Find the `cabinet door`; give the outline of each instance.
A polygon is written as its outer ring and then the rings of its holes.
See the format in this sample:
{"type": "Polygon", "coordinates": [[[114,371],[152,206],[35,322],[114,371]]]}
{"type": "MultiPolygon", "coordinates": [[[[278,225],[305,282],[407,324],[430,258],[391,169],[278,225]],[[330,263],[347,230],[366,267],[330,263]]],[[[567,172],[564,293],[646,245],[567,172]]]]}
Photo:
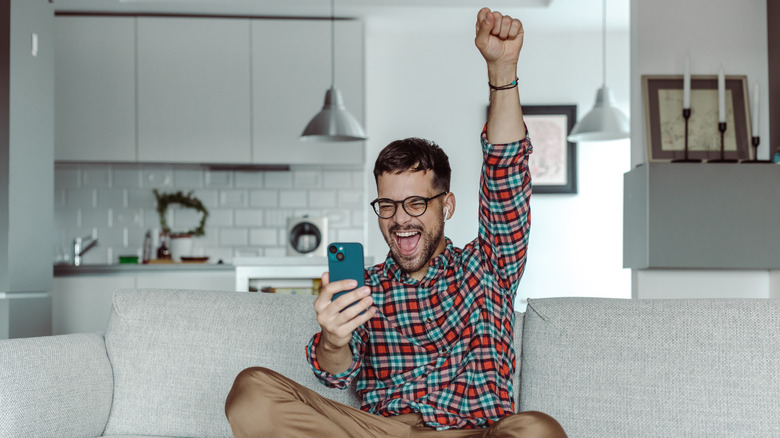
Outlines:
{"type": "Polygon", "coordinates": [[[163,288],[197,290],[232,291],[235,289],[235,275],[234,271],[209,271],[197,272],[189,271],[185,273],[164,272],[141,274],[137,275],[136,280],[136,288],[163,288]]]}
{"type": "MultiPolygon", "coordinates": [[[[253,108],[253,162],[268,164],[364,164],[364,141],[324,143],[299,141],[299,137],[307,124],[322,108],[326,91],[331,87],[331,23],[326,20],[268,20],[260,19],[252,21],[253,108]]],[[[341,91],[348,111],[364,125],[363,34],[361,21],[342,21],[335,24],[335,87],[341,91]]]]}
{"type": "Polygon", "coordinates": [[[138,21],[138,160],[144,162],[240,163],[249,163],[251,153],[250,98],[250,41],[249,19],[179,18],[141,17],[138,21]]]}
{"type": "Polygon", "coordinates": [[[83,17],[59,16],[54,19],[55,46],[55,159],[81,161],[132,161],[136,160],[135,77],[135,17],[83,17]]]}
{"type": "Polygon", "coordinates": [[[91,332],[105,332],[111,311],[112,306],[113,292],[117,289],[135,287],[135,279],[133,275],[79,275],[75,276],[54,277],[52,293],[52,326],[54,335],[91,332]]]}

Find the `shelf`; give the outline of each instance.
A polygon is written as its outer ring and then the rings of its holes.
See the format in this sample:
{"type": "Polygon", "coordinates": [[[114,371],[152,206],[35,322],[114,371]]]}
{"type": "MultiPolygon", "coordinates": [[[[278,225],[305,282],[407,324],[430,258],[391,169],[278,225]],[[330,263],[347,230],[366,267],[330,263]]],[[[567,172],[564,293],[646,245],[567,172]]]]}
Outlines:
{"type": "Polygon", "coordinates": [[[763,270],[780,268],[780,166],[772,164],[651,163],[640,166],[624,174],[624,267],[638,269],[749,269],[763,270]]]}

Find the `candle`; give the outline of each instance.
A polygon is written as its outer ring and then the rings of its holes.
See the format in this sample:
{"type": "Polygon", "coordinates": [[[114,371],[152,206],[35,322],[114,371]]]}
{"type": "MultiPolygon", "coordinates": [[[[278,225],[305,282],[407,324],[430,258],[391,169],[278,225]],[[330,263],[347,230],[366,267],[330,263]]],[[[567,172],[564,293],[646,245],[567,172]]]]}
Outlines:
{"type": "Polygon", "coordinates": [[[759,137],[759,118],[760,120],[759,111],[759,98],[760,90],[759,85],[757,82],[754,86],[754,90],[752,102],[752,137],[759,137]]]}
{"type": "Polygon", "coordinates": [[[686,54],[684,66],[684,83],[683,92],[684,90],[683,99],[683,109],[690,109],[691,105],[690,101],[691,85],[690,62],[690,55],[686,54]]]}
{"type": "Polygon", "coordinates": [[[725,96],[725,76],[724,69],[721,67],[718,74],[718,97],[719,123],[726,123],[725,96]]]}

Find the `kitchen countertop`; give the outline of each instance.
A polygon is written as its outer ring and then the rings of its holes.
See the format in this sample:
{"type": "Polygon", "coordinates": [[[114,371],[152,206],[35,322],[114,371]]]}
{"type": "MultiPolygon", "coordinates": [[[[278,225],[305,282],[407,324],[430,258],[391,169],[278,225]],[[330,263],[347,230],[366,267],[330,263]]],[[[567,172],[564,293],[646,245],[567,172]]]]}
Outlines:
{"type": "Polygon", "coordinates": [[[141,272],[177,272],[196,271],[200,272],[209,271],[233,271],[236,267],[232,264],[198,263],[155,263],[151,264],[108,264],[92,265],[90,264],[77,266],[69,265],[54,265],[54,277],[90,274],[140,273],[141,272]]]}
{"type": "MultiPolygon", "coordinates": [[[[233,259],[234,266],[328,266],[328,261],[327,257],[321,256],[306,256],[298,257],[293,256],[289,257],[238,257],[233,259]]],[[[373,257],[364,257],[365,266],[371,266],[373,263],[373,257]]]]}

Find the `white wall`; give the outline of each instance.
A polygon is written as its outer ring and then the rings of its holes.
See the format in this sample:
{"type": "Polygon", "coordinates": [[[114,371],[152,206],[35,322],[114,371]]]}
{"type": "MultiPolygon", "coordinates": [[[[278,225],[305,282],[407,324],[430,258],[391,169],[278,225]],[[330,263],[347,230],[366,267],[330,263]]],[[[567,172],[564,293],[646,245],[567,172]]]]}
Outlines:
{"type": "MultiPolygon", "coordinates": [[[[641,76],[645,74],[682,74],[685,53],[690,51],[692,62],[692,74],[716,74],[721,64],[727,74],[747,75],[749,90],[757,81],[761,86],[760,107],[760,136],[762,140],[758,158],[766,158],[769,141],[768,112],[768,70],[766,0],[689,0],[682,2],[675,0],[631,0],[631,102],[632,144],[631,161],[635,166],[646,160],[643,104],[641,90],[641,76]]],[[[685,297],[770,297],[778,295],[778,274],[765,271],[732,271],[719,272],[703,270],[649,270],[633,273],[633,295],[640,298],[685,297]],[[697,291],[685,285],[698,285],[697,291]]]]}
{"type": "Polygon", "coordinates": [[[692,75],[716,75],[721,64],[727,75],[746,75],[751,96],[754,84],[758,82],[761,88],[760,107],[760,136],[762,141],[759,151],[759,158],[767,158],[769,141],[768,108],[768,62],[766,0],[739,0],[631,0],[632,66],[631,83],[632,163],[636,165],[645,161],[645,141],[643,104],[641,90],[641,74],[682,74],[685,54],[690,51],[692,75]]]}
{"type": "MultiPolygon", "coordinates": [[[[395,139],[413,136],[431,139],[441,145],[449,155],[453,171],[452,190],[457,198],[457,210],[444,232],[460,247],[477,236],[477,196],[481,157],[479,135],[485,120],[488,92],[485,64],[473,42],[476,10],[450,25],[448,29],[410,28],[403,19],[379,22],[370,20],[366,23],[366,80],[368,145],[366,179],[367,197],[372,200],[376,195],[372,173],[373,161],[381,148],[395,139]]],[[[524,307],[522,300],[529,297],[584,296],[630,297],[630,273],[622,267],[622,175],[629,169],[630,153],[629,141],[578,144],[579,193],[575,195],[535,195],[532,200],[532,227],[527,269],[518,292],[518,308],[524,307]]],[[[601,31],[584,34],[549,32],[535,28],[533,21],[524,21],[526,33],[519,69],[521,101],[525,104],[577,104],[580,118],[592,107],[596,90],[601,84],[601,31]]],[[[629,76],[629,34],[624,30],[609,35],[607,80],[623,110],[628,114],[629,76]]],[[[372,215],[368,219],[367,255],[383,261],[388,249],[372,215]]]]}

